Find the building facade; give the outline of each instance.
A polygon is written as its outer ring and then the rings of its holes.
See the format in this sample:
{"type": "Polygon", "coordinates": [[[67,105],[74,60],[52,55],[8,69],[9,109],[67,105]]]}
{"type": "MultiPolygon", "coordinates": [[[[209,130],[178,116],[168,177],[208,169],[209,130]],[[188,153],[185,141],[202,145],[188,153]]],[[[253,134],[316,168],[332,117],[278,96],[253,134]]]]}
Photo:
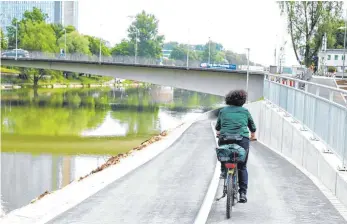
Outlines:
{"type": "Polygon", "coordinates": [[[78,30],[78,1],[0,1],[0,11],[1,27],[6,33],[6,27],[12,25],[11,23],[14,18],[21,20],[25,11],[31,11],[35,7],[40,9],[49,16],[45,22],[50,23],[62,24],[63,26],[72,25],[78,30]]]}
{"type": "MultiPolygon", "coordinates": [[[[319,54],[318,67],[319,67],[325,70],[326,73],[328,67],[335,67],[337,72],[342,72],[343,68],[344,58],[344,49],[328,49],[325,51],[321,51],[319,54]]],[[[347,61],[345,61],[345,69],[347,66],[347,61]]]]}

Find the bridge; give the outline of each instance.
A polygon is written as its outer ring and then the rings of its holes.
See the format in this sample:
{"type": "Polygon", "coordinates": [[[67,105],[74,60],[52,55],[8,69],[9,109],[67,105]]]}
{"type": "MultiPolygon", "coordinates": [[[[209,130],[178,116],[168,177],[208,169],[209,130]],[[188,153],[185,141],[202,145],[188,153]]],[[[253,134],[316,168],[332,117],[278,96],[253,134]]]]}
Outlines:
{"type": "MultiPolygon", "coordinates": [[[[219,69],[206,69],[192,66],[192,67],[179,66],[157,65],[155,61],[141,61],[137,64],[127,61],[124,62],[115,58],[105,58],[101,61],[83,56],[64,58],[54,55],[40,55],[35,54],[28,58],[19,58],[16,60],[13,58],[1,58],[2,65],[35,68],[58,70],[107,76],[118,78],[133,80],[183,89],[223,96],[231,89],[241,88],[246,89],[247,78],[246,71],[219,69]]],[[[251,86],[249,93],[249,101],[255,101],[262,97],[263,93],[263,85],[264,73],[257,71],[249,71],[249,86],[251,86]]]]}
{"type": "MultiPolygon", "coordinates": [[[[237,223],[347,223],[347,174],[346,170],[347,142],[347,109],[341,100],[346,91],[315,83],[269,74],[263,76],[251,75],[251,77],[261,77],[261,83],[258,78],[250,78],[250,90],[255,86],[262,86],[264,100],[245,105],[252,114],[258,129],[257,133],[258,141],[251,144],[248,166],[249,176],[248,204],[237,204],[233,211],[232,222],[237,223]]],[[[61,190],[48,195],[34,203],[12,212],[3,218],[0,223],[227,223],[231,221],[225,219],[225,201],[213,201],[221,193],[222,182],[218,179],[220,165],[215,156],[216,139],[212,128],[216,118],[216,110],[203,115],[195,121],[186,123],[173,131],[164,139],[122,160],[120,164],[113,166],[80,181],[76,181],[61,190]]],[[[112,76],[112,70],[117,69],[125,73],[128,68],[138,75],[129,77],[139,78],[143,69],[149,82],[151,72],[159,74],[167,71],[174,82],[174,76],[182,78],[190,75],[202,78],[211,74],[220,74],[218,77],[237,76],[237,72],[194,70],[179,68],[133,66],[115,64],[71,62],[45,59],[22,59],[17,61],[5,59],[2,64],[9,65],[80,71],[87,69],[77,67],[83,65],[90,71],[103,71],[112,76]]],[[[201,91],[213,91],[205,86],[206,90],[198,86],[201,91]]],[[[216,89],[220,83],[222,87],[227,85],[217,81],[216,89]]],[[[228,90],[237,86],[229,85],[228,90]]]]}

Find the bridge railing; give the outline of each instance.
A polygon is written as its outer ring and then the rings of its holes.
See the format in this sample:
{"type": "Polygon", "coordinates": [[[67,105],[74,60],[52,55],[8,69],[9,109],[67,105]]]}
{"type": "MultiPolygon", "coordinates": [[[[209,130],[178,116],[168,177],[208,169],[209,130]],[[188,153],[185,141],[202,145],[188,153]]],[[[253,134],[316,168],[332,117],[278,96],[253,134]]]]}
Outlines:
{"type": "Polygon", "coordinates": [[[309,129],[314,133],[313,140],[320,140],[326,144],[329,148],[328,149],[335,153],[342,161],[342,166],[346,169],[347,151],[347,108],[343,98],[347,91],[340,89],[288,77],[269,74],[266,74],[264,81],[264,98],[267,100],[283,109],[288,114],[292,116],[295,121],[299,121],[303,126],[303,130],[309,129]],[[326,96],[320,93],[325,92],[326,96]]]}
{"type": "MultiPolygon", "coordinates": [[[[39,59],[47,59],[62,60],[62,61],[66,60],[94,62],[103,62],[114,63],[131,64],[131,65],[135,64],[135,56],[101,56],[101,60],[98,55],[86,55],[77,53],[61,55],[60,53],[54,53],[42,52],[32,51],[28,54],[30,58],[39,59]]],[[[180,67],[186,67],[187,63],[186,61],[176,60],[163,60],[161,63],[159,59],[144,57],[136,57],[136,64],[141,65],[160,65],[180,67]]],[[[188,63],[188,68],[196,68],[200,67],[200,61],[196,61],[190,60],[188,63]]]]}

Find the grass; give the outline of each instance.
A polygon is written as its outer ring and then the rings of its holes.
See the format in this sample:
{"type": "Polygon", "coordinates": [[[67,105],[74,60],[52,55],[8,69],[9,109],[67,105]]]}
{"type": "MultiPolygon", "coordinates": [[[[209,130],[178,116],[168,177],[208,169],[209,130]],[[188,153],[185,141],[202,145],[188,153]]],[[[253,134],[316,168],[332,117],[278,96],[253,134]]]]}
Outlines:
{"type": "Polygon", "coordinates": [[[12,69],[1,67],[0,68],[0,72],[3,73],[15,74],[19,74],[21,72],[15,69],[12,69]]]}
{"type": "Polygon", "coordinates": [[[76,136],[33,136],[2,134],[2,139],[1,148],[2,152],[23,152],[37,154],[47,153],[58,154],[76,155],[77,154],[93,154],[116,155],[120,153],[124,153],[129,151],[154,135],[119,137],[84,138],[76,136]]]}

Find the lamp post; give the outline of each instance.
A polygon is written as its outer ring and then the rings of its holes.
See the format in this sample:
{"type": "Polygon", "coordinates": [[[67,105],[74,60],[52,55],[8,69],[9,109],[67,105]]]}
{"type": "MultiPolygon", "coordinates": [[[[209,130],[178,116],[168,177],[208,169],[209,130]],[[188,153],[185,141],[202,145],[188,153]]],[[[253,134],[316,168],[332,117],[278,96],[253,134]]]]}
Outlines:
{"type": "Polygon", "coordinates": [[[65,38],[64,47],[64,57],[66,60],[66,55],[67,51],[66,46],[67,48],[67,42],[66,29],[64,28],[63,32],[64,30],[64,40],[65,38]]]}
{"type": "MultiPolygon", "coordinates": [[[[102,40],[100,36],[99,43],[99,63],[101,64],[102,51],[101,46],[102,48],[101,42],[102,44],[102,40]]],[[[100,26],[100,30],[102,26],[102,25],[101,23],[100,26]]]]}
{"type": "MultiPolygon", "coordinates": [[[[138,38],[138,30],[136,26],[135,28],[135,32],[136,30],[135,35],[135,65],[137,62],[137,52],[138,38]]],[[[137,17],[133,16],[128,16],[128,18],[129,18],[133,19],[137,17]]]]}
{"type": "Polygon", "coordinates": [[[211,62],[210,60],[211,52],[211,45],[210,47],[211,43],[211,40],[209,36],[209,54],[208,61],[208,65],[210,65],[210,61],[211,62]]]}
{"type": "Polygon", "coordinates": [[[247,99],[247,103],[248,101],[248,93],[249,79],[249,60],[250,52],[250,48],[246,48],[247,52],[248,50],[247,66],[247,78],[246,85],[247,99]]]}
{"type": "Polygon", "coordinates": [[[16,19],[16,49],[15,60],[17,60],[18,52],[18,22],[16,19]]]}
{"type": "Polygon", "coordinates": [[[189,67],[189,56],[190,50],[189,43],[190,45],[189,36],[190,31],[188,27],[188,38],[187,53],[187,61],[186,65],[188,69],[189,67]]]}
{"type": "Polygon", "coordinates": [[[345,56],[346,46],[346,26],[347,28],[346,22],[346,18],[345,20],[345,25],[344,27],[340,27],[338,28],[339,30],[344,29],[344,39],[343,54],[343,62],[342,71],[343,69],[342,74],[342,78],[344,78],[345,66],[345,58],[346,54],[345,56]]]}

